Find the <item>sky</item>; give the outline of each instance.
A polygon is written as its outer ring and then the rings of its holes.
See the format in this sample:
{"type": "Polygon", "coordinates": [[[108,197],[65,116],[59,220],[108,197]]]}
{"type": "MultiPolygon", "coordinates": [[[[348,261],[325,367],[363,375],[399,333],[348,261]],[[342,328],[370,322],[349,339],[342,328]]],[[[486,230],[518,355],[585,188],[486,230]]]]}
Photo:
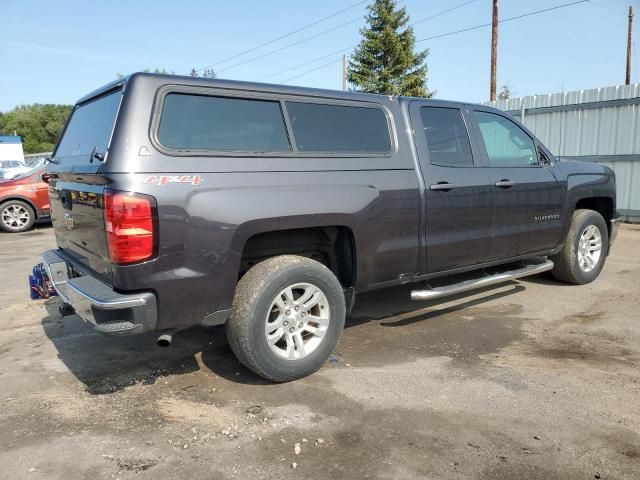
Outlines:
{"type": "MultiPolygon", "coordinates": [[[[7,111],[18,105],[32,103],[73,103],[85,94],[116,78],[117,74],[159,68],[181,74],[211,65],[220,78],[264,81],[333,89],[341,89],[341,53],[331,53],[358,44],[367,3],[354,0],[304,1],[300,0],[236,1],[198,0],[119,0],[89,2],[85,0],[2,0],[0,7],[0,111],[7,111]],[[227,59],[343,10],[347,10],[297,33],[231,60],[227,59]],[[325,55],[319,61],[277,75],[273,75],[325,55]]],[[[628,5],[640,11],[640,0],[590,0],[583,3],[503,23],[499,26],[498,86],[508,84],[515,97],[624,84],[628,5]]],[[[429,49],[427,86],[437,98],[477,102],[487,101],[489,94],[491,27],[486,27],[416,43],[416,49],[429,49]]],[[[468,2],[454,10],[417,23],[413,29],[418,40],[491,22],[491,0],[404,0],[398,4],[407,8],[412,23],[468,2]]],[[[573,0],[500,0],[500,19],[504,19],[570,2],[573,0]]],[[[632,82],[640,81],[635,57],[632,64],[632,82]]]]}

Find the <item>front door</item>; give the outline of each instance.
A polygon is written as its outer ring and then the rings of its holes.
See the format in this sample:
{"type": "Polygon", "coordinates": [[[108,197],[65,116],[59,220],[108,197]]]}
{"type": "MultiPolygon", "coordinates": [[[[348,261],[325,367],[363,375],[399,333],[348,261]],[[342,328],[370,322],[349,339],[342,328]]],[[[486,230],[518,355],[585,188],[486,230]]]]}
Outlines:
{"type": "Polygon", "coordinates": [[[472,112],[477,130],[477,137],[489,166],[490,180],[493,188],[492,238],[488,261],[552,249],[558,244],[562,226],[560,215],[563,207],[564,187],[556,178],[536,145],[535,141],[525,130],[505,115],[476,108],[472,112]]]}
{"type": "Polygon", "coordinates": [[[487,167],[479,163],[479,155],[473,150],[467,126],[468,120],[463,110],[445,103],[415,101],[410,108],[416,146],[426,189],[426,271],[430,273],[474,265],[484,261],[489,250],[491,230],[492,200],[492,190],[487,167]]]}

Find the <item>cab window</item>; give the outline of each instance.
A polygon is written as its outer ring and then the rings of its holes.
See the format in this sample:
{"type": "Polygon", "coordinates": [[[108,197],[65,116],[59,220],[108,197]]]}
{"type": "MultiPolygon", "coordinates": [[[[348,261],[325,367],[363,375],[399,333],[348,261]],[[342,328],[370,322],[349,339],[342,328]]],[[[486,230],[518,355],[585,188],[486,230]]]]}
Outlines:
{"type": "Polygon", "coordinates": [[[291,151],[280,103],[276,101],[257,99],[174,93],[170,93],[165,97],[157,135],[159,142],[166,148],[176,150],[236,151],[241,152],[287,152],[291,151]]]}
{"type": "Polygon", "coordinates": [[[429,152],[430,164],[444,166],[474,166],[469,137],[460,109],[441,107],[421,107],[420,113],[429,152]]]}
{"type": "Polygon", "coordinates": [[[539,164],[534,143],[532,139],[519,127],[515,123],[500,115],[476,110],[474,114],[479,127],[490,165],[500,167],[511,167],[534,166],[539,164]]]}
{"type": "Polygon", "coordinates": [[[323,154],[333,154],[342,153],[360,155],[382,155],[390,153],[392,146],[387,118],[384,112],[380,108],[345,105],[323,104],[302,102],[287,101],[286,104],[298,150],[304,152],[323,154]]]}

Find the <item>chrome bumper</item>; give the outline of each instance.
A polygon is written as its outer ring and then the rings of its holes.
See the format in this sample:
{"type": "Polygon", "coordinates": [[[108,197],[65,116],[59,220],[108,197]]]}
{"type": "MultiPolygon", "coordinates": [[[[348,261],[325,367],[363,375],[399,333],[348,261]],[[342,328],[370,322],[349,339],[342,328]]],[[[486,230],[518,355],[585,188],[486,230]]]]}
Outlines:
{"type": "Polygon", "coordinates": [[[98,331],[107,334],[134,334],[155,329],[157,320],[156,307],[156,297],[151,293],[147,292],[131,294],[122,294],[114,291],[111,286],[90,275],[70,276],[70,267],[73,263],[54,249],[43,253],[43,264],[51,282],[61,298],[75,309],[76,314],[84,320],[93,324],[98,331]]]}

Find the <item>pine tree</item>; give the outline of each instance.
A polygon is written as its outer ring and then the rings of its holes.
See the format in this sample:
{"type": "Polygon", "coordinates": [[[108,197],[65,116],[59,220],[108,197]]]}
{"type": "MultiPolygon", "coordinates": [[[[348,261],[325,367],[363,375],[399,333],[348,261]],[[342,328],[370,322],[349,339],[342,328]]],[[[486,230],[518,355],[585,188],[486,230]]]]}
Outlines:
{"type": "Polygon", "coordinates": [[[202,73],[198,73],[201,71],[195,69],[193,67],[190,73],[190,76],[196,77],[200,77],[213,79],[217,78],[217,75],[213,69],[207,68],[202,71],[202,73]]]}
{"type": "Polygon", "coordinates": [[[431,97],[432,93],[428,91],[426,86],[427,76],[426,58],[429,50],[414,52],[415,36],[412,27],[405,27],[410,20],[405,7],[397,9],[396,0],[374,0],[368,8],[369,12],[366,17],[367,25],[359,31],[363,38],[350,59],[347,73],[349,82],[355,91],[395,95],[431,97]]]}
{"type": "Polygon", "coordinates": [[[500,91],[497,96],[498,100],[506,100],[510,99],[512,94],[511,89],[512,88],[508,85],[506,84],[501,87],[500,91]]]}

